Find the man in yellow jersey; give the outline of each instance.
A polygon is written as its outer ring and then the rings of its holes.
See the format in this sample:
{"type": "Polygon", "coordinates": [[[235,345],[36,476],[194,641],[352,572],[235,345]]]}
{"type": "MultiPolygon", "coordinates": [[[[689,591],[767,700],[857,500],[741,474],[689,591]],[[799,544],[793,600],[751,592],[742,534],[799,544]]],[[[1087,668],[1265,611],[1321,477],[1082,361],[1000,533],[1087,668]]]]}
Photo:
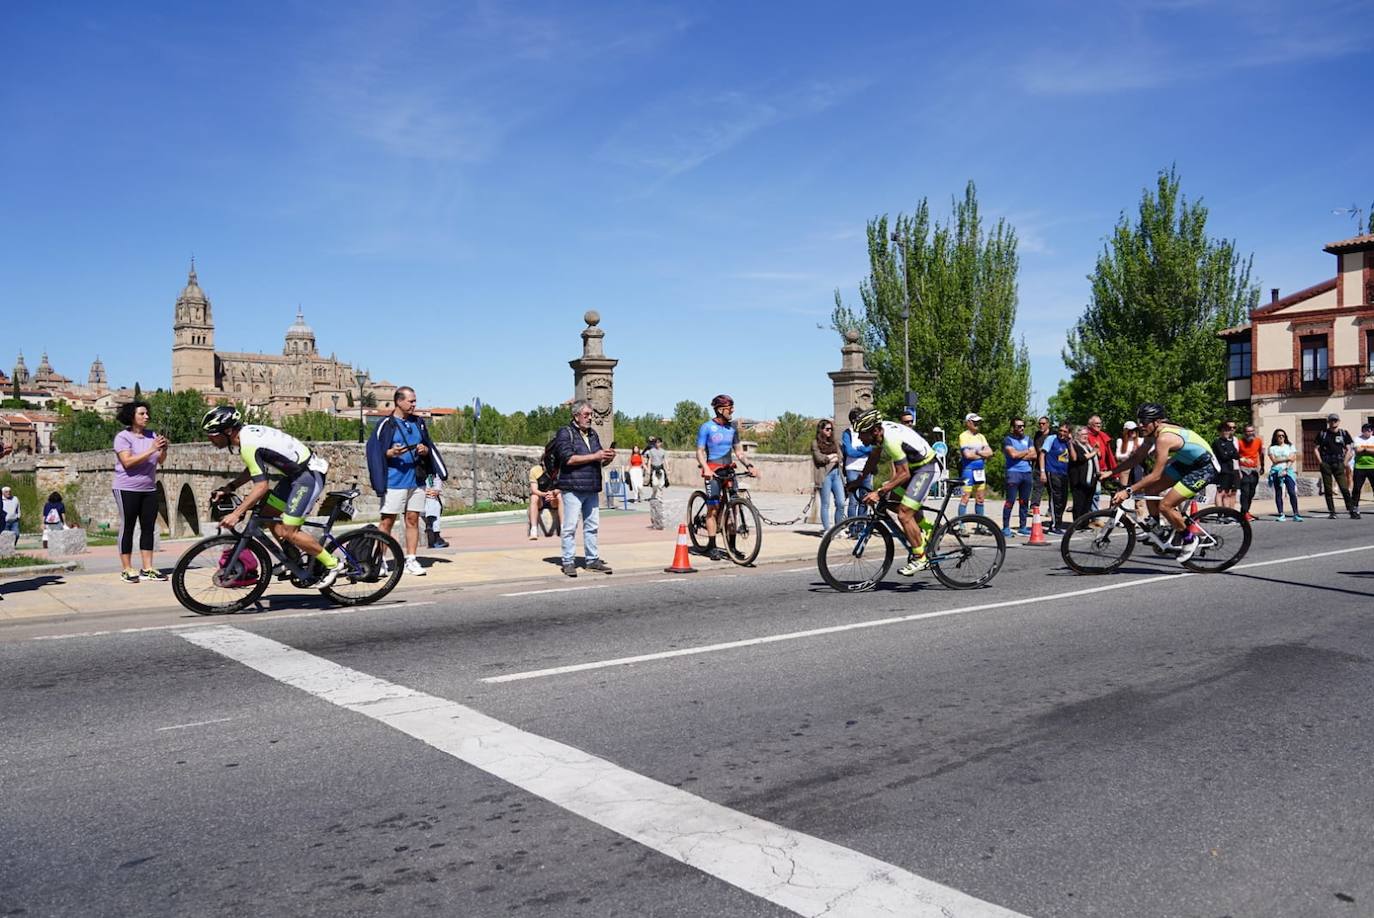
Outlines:
{"type": "Polygon", "coordinates": [[[958,512],[960,516],[966,515],[970,496],[975,500],[975,513],[983,516],[985,512],[986,480],[986,460],[992,456],[993,452],[986,438],[978,429],[982,419],[977,413],[971,412],[965,415],[965,430],[960,433],[958,444],[961,461],[961,476],[963,485],[958,512]]]}
{"type": "Polygon", "coordinates": [[[1164,494],[1160,502],[1160,513],[1173,529],[1172,538],[1166,545],[1177,551],[1180,562],[1189,561],[1199,545],[1192,533],[1186,531],[1185,521],[1179,505],[1194,497],[1214,479],[1219,469],[1218,463],[1207,441],[1192,431],[1169,422],[1164,407],[1157,403],[1144,403],[1137,410],[1138,429],[1143,439],[1141,446],[1117,467],[1116,474],[1122,482],[1128,481],[1130,469],[1144,461],[1153,452],[1155,456],[1153,469],[1136,484],[1117,491],[1112,498],[1113,507],[1137,493],[1149,495],[1164,494]]]}

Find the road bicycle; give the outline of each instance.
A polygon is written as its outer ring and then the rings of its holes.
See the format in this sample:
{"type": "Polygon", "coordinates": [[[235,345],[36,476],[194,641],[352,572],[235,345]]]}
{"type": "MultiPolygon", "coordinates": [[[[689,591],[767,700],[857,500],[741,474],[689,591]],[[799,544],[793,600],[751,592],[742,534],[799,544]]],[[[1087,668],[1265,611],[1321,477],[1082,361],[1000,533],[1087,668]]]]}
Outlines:
{"type": "MultiPolygon", "coordinates": [[[[737,473],[734,464],[726,464],[715,470],[714,477],[719,484],[720,496],[719,502],[720,512],[717,529],[725,544],[725,552],[731,561],[740,566],[747,566],[753,563],[761,550],[762,520],[746,489],[739,486],[737,473]]],[[[688,532],[691,543],[699,552],[707,550],[709,538],[707,534],[707,495],[702,489],[691,493],[687,507],[688,532]]],[[[751,477],[753,472],[744,472],[751,477]]]]}
{"type": "MultiPolygon", "coordinates": [[[[818,566],[822,577],[833,589],[845,592],[862,592],[875,588],[889,572],[894,559],[895,544],[900,543],[910,554],[911,544],[893,513],[901,501],[888,496],[867,514],[839,521],[823,535],[818,552],[818,566]]],[[[1002,568],[1006,553],[1006,542],[1000,526],[986,516],[973,514],[949,518],[946,511],[958,479],[945,480],[943,499],[938,509],[923,508],[922,514],[934,512],[932,528],[925,532],[925,556],[929,562],[929,568],[939,581],[950,589],[972,589],[988,585],[1002,568]]]]}
{"type": "MultiPolygon", "coordinates": [[[[1138,521],[1125,501],[1116,507],[1098,510],[1080,516],[1065,533],[1060,544],[1061,555],[1068,567],[1080,574],[1102,574],[1114,572],[1130,557],[1138,538],[1148,544],[1159,557],[1177,557],[1179,549],[1169,544],[1174,531],[1152,515],[1138,521]]],[[[1199,573],[1215,573],[1227,570],[1241,560],[1248,551],[1252,537],[1250,523],[1235,509],[1212,506],[1196,512],[1194,503],[1184,511],[1185,524],[1199,544],[1193,555],[1181,564],[1187,569],[1199,573]]],[[[1135,495],[1135,500],[1160,501],[1162,495],[1135,495]]],[[[1104,494],[1118,490],[1103,481],[1104,494]]]]}
{"type": "MultiPolygon", "coordinates": [[[[319,580],[324,568],[317,559],[305,557],[295,546],[278,540],[267,527],[273,519],[263,515],[267,505],[264,500],[239,528],[195,542],[180,558],[171,577],[173,591],[180,604],[201,616],[239,612],[257,602],[274,579],[287,579],[298,588],[306,589],[319,580]]],[[[376,602],[394,589],[402,574],[402,549],[397,541],[371,524],[338,537],[331,530],[340,519],[351,519],[359,489],[355,487],[327,493],[332,507],[324,523],[306,521],[303,528],[317,530],[316,538],[333,553],[343,567],[335,584],[321,593],[340,606],[357,606],[376,602]]],[[[232,510],[242,501],[231,495],[211,507],[213,519],[232,510]]]]}

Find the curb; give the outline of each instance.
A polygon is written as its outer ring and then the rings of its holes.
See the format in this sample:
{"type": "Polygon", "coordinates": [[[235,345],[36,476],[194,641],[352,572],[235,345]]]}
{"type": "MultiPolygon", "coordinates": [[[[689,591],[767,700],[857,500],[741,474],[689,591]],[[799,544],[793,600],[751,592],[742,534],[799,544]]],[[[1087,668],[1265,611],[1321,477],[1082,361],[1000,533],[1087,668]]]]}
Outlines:
{"type": "Polygon", "coordinates": [[[82,564],[78,561],[67,561],[69,562],[53,563],[27,566],[15,568],[6,568],[0,569],[0,580],[25,579],[50,574],[81,570],[82,564]]]}

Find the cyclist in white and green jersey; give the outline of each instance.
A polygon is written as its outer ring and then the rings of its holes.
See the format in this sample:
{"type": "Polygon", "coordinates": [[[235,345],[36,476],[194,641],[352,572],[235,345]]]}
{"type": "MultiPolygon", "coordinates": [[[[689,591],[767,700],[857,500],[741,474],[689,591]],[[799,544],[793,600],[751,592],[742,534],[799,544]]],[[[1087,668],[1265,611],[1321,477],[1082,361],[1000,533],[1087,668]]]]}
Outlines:
{"type": "Polygon", "coordinates": [[[1136,493],[1150,495],[1161,494],[1160,514],[1172,526],[1173,534],[1168,546],[1177,552],[1180,563],[1190,559],[1198,547],[1196,537],[1186,530],[1184,515],[1178,508],[1183,502],[1191,499],[1213,480],[1219,468],[1216,458],[1206,440],[1191,430],[1169,422],[1164,407],[1157,403],[1143,403],[1137,410],[1138,430],[1143,439],[1139,448],[1116,467],[1115,473],[1122,482],[1127,480],[1130,469],[1155,454],[1153,469],[1136,484],[1117,491],[1112,498],[1113,507],[1136,493]]]}
{"type": "Polygon", "coordinates": [[[906,426],[883,420],[877,409],[869,409],[856,417],[853,424],[863,443],[874,448],[857,482],[872,474],[884,456],[892,462],[892,476],[861,499],[874,507],[889,493],[899,499],[898,520],[911,546],[907,564],[898,571],[902,576],[913,576],[930,565],[925,555],[925,530],[929,528],[922,512],[922,503],[935,482],[939,469],[934,450],[920,434],[906,426]]]}
{"type": "Polygon", "coordinates": [[[339,574],[338,560],[301,526],[324,489],[324,473],[328,465],[312,455],[310,449],[297,439],[279,430],[261,425],[244,425],[239,411],[232,406],[222,405],[208,410],[202,419],[202,429],[215,447],[237,449],[246,467],[245,471],[212,496],[233,491],[250,479],[255,484],[242,503],[219,522],[223,528],[236,526],[258,504],[266,500],[268,506],[262,515],[280,518],[270,521],[271,530],[279,540],[292,544],[306,556],[316,558],[325,570],[313,587],[324,590],[334,584],[339,574]]]}

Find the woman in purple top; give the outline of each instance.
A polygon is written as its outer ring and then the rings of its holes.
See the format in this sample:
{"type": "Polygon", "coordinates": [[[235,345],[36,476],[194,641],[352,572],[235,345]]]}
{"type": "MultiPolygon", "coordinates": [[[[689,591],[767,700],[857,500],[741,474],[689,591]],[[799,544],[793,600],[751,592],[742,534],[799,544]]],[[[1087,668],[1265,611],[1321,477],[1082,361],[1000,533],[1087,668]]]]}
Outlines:
{"type": "Polygon", "coordinates": [[[121,578],[125,583],[137,583],[142,578],[161,581],[168,579],[154,567],[153,550],[158,502],[156,492],[156,474],[158,464],[167,458],[168,438],[147,430],[149,407],[145,401],[135,401],[120,407],[116,417],[126,428],[114,437],[114,451],[117,459],[114,470],[113,491],[120,522],[119,549],[122,567],[121,578]],[[143,565],[141,570],[132,569],[133,528],[136,521],[140,529],[140,548],[143,565]]]}

